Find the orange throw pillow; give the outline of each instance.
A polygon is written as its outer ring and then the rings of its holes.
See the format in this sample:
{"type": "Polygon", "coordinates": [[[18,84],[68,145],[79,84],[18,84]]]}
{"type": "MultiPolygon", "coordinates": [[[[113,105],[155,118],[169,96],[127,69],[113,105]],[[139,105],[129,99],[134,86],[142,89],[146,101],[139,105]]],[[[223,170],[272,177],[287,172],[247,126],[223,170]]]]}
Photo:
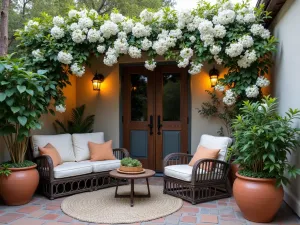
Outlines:
{"type": "MultiPolygon", "coordinates": [[[[199,146],[199,147],[191,160],[189,164],[189,166],[193,166],[196,162],[197,161],[201,159],[217,159],[220,149],[209,149],[202,146],[199,146]]],[[[213,165],[211,163],[208,168],[209,172],[211,170],[213,165]]]]}
{"type": "Polygon", "coordinates": [[[55,147],[49,143],[47,145],[43,147],[39,147],[40,156],[41,155],[46,155],[50,156],[53,162],[53,166],[56,167],[58,165],[62,164],[62,160],[61,157],[55,147]]]}
{"type": "Polygon", "coordinates": [[[106,142],[105,143],[99,144],[91,142],[88,142],[88,146],[90,151],[90,160],[93,161],[113,160],[115,160],[116,159],[113,153],[112,144],[112,140],[106,142]]]}

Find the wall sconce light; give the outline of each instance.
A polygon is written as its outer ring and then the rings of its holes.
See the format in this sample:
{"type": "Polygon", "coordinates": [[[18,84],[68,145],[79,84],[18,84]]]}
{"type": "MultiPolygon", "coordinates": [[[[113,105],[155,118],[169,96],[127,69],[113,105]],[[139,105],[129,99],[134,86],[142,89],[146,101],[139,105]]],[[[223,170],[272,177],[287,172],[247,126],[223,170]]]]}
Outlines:
{"type": "Polygon", "coordinates": [[[93,90],[100,91],[100,88],[101,84],[104,80],[104,76],[101,74],[97,72],[96,72],[92,80],[93,88],[93,90]]]}
{"type": "Polygon", "coordinates": [[[210,80],[211,83],[211,87],[215,87],[216,86],[218,81],[219,72],[214,66],[209,72],[210,80]]]}

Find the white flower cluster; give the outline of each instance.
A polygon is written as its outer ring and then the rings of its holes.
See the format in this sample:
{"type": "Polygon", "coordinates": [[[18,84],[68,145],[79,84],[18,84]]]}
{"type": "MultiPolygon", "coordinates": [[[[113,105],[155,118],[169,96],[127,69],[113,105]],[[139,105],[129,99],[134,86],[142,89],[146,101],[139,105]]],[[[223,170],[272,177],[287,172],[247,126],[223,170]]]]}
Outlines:
{"type": "Polygon", "coordinates": [[[118,55],[117,51],[113,48],[109,47],[108,50],[107,50],[103,61],[105,65],[110,66],[112,66],[118,62],[117,60],[118,60],[119,53],[118,55]]]}
{"type": "Polygon", "coordinates": [[[149,60],[145,61],[145,68],[151,71],[155,71],[154,70],[156,67],[156,62],[152,59],[153,60],[149,60]]]}
{"type": "Polygon", "coordinates": [[[106,20],[102,26],[101,24],[100,30],[103,36],[103,37],[108,38],[109,38],[113,35],[116,35],[119,31],[118,25],[115,23],[111,21],[107,20],[107,22],[106,20]]]}
{"type": "Polygon", "coordinates": [[[218,91],[222,92],[225,91],[225,87],[222,85],[218,84],[213,88],[217,91],[218,91]]]}
{"type": "Polygon", "coordinates": [[[188,24],[192,23],[192,22],[194,18],[191,12],[191,10],[187,9],[185,10],[184,10],[177,12],[177,16],[178,20],[177,27],[180,29],[184,29],[188,24]]]}
{"type": "Polygon", "coordinates": [[[129,54],[131,58],[141,58],[142,54],[141,56],[141,50],[134,46],[130,46],[128,51],[128,55],[129,54]]]}
{"type": "Polygon", "coordinates": [[[88,32],[87,38],[89,42],[93,43],[97,42],[100,38],[101,35],[99,30],[94,29],[90,29],[88,32]]]}
{"type": "Polygon", "coordinates": [[[70,10],[68,13],[69,18],[73,18],[78,16],[79,14],[77,10],[70,10]]]}
{"type": "Polygon", "coordinates": [[[226,25],[234,22],[235,18],[235,16],[236,16],[234,11],[230,9],[226,9],[224,10],[219,12],[218,15],[213,17],[213,23],[216,24],[226,25]]]}
{"type": "Polygon", "coordinates": [[[260,24],[253,24],[250,29],[251,33],[256,36],[260,36],[261,38],[266,39],[270,38],[270,31],[266,29],[260,24]]]}
{"type": "Polygon", "coordinates": [[[193,43],[196,41],[196,37],[194,36],[190,36],[190,38],[189,38],[192,44],[193,43]]]}
{"type": "Polygon", "coordinates": [[[252,85],[252,86],[247,87],[245,91],[246,92],[246,96],[249,98],[256,98],[259,94],[259,89],[256,85],[252,85]]]}
{"type": "MultiPolygon", "coordinates": [[[[193,56],[193,50],[190,48],[185,48],[180,51],[180,56],[181,58],[178,63],[178,67],[181,68],[186,68],[184,67],[188,66],[190,58],[193,56]]],[[[196,68],[195,69],[196,71],[196,68]]]]}
{"type": "Polygon", "coordinates": [[[133,20],[131,19],[127,19],[129,20],[124,21],[121,23],[123,31],[126,33],[130,33],[131,32],[134,25],[133,20]]]}
{"type": "Polygon", "coordinates": [[[226,104],[228,106],[233,106],[231,105],[235,104],[236,100],[236,93],[234,92],[230,89],[228,90],[226,90],[225,95],[223,99],[224,104],[226,104]]]}
{"type": "Polygon", "coordinates": [[[257,58],[255,50],[249,51],[248,49],[243,56],[240,57],[242,58],[237,61],[239,67],[243,68],[247,68],[250,67],[251,64],[257,60],[257,58]]]}
{"type": "Polygon", "coordinates": [[[252,9],[243,8],[236,13],[238,13],[236,17],[236,20],[240,23],[244,23],[242,24],[249,23],[254,23],[256,21],[256,17],[252,9]]]}
{"type": "Polygon", "coordinates": [[[149,9],[144,9],[140,14],[140,16],[142,23],[147,23],[148,21],[148,23],[152,21],[154,17],[154,13],[153,13],[149,11],[147,10],[149,9]]]}
{"type": "Polygon", "coordinates": [[[114,48],[118,54],[127,54],[129,46],[129,45],[126,38],[118,38],[114,43],[114,48]]]}
{"type": "Polygon", "coordinates": [[[81,43],[86,39],[86,35],[84,34],[82,30],[78,29],[76,31],[75,29],[72,33],[72,40],[76,43],[81,43]]]}
{"type": "Polygon", "coordinates": [[[156,41],[154,41],[152,48],[155,50],[158,55],[164,55],[166,51],[168,51],[169,48],[177,46],[176,45],[177,39],[169,36],[169,31],[165,30],[161,30],[163,31],[159,34],[158,35],[158,40],[156,41]]]}
{"type": "Polygon", "coordinates": [[[57,26],[54,26],[51,30],[51,35],[56,39],[62,39],[60,38],[64,37],[65,33],[63,29],[57,26]]]}
{"type": "Polygon", "coordinates": [[[24,29],[26,32],[29,32],[37,28],[39,28],[39,22],[33,21],[34,20],[29,20],[25,26],[24,29]]]}
{"type": "Polygon", "coordinates": [[[70,53],[62,51],[61,50],[58,54],[57,59],[58,61],[64,64],[71,64],[71,63],[73,59],[72,55],[70,53]]]}
{"type": "Polygon", "coordinates": [[[100,53],[104,53],[106,49],[106,46],[104,45],[98,45],[97,47],[97,51],[100,53]]]}
{"type": "Polygon", "coordinates": [[[257,78],[256,85],[259,87],[265,87],[269,86],[270,82],[268,79],[262,76],[260,76],[257,78]]]}
{"type": "Polygon", "coordinates": [[[208,20],[201,20],[203,21],[199,23],[198,29],[200,33],[200,39],[204,42],[204,46],[210,46],[214,44],[214,38],[223,38],[226,34],[226,28],[222,25],[218,24],[214,26],[212,22],[208,20]]]}
{"type": "Polygon", "coordinates": [[[199,74],[201,71],[201,69],[203,65],[201,63],[197,63],[191,62],[191,67],[188,72],[190,73],[188,74],[194,75],[199,74]]]}
{"type": "Polygon", "coordinates": [[[151,27],[147,25],[148,26],[143,25],[143,24],[138,22],[138,23],[135,24],[132,29],[132,33],[136,38],[147,37],[151,35],[151,27]]]}
{"type": "Polygon", "coordinates": [[[118,13],[111,13],[110,18],[112,22],[117,23],[123,22],[125,18],[122,14],[118,13]]]}
{"type": "Polygon", "coordinates": [[[145,51],[146,51],[152,47],[152,42],[145,37],[141,42],[141,49],[145,51]]]}
{"type": "Polygon", "coordinates": [[[88,17],[81,17],[83,18],[79,18],[78,24],[81,29],[90,28],[93,26],[93,20],[88,17]]]}
{"type": "Polygon", "coordinates": [[[56,111],[62,113],[64,113],[66,111],[66,107],[63,105],[61,104],[56,106],[56,111]]]}
{"type": "Polygon", "coordinates": [[[254,42],[252,37],[248,35],[246,35],[242,36],[242,37],[238,39],[238,42],[242,44],[244,48],[249,48],[253,46],[254,42]]]}
{"type": "Polygon", "coordinates": [[[78,77],[81,77],[85,72],[85,67],[83,66],[79,66],[78,63],[75,63],[71,65],[71,69],[72,73],[78,77]]]}
{"type": "Polygon", "coordinates": [[[234,58],[232,57],[236,57],[238,56],[242,53],[243,49],[243,44],[242,44],[238,42],[236,43],[229,44],[231,45],[225,49],[225,53],[231,57],[234,58]]]}
{"type": "Polygon", "coordinates": [[[32,55],[36,58],[34,59],[40,60],[44,59],[44,55],[42,51],[39,49],[35,49],[37,50],[32,51],[32,55]]]}
{"type": "Polygon", "coordinates": [[[219,53],[221,50],[222,49],[221,46],[214,45],[210,47],[210,51],[212,55],[216,55],[219,54],[219,53]]]}

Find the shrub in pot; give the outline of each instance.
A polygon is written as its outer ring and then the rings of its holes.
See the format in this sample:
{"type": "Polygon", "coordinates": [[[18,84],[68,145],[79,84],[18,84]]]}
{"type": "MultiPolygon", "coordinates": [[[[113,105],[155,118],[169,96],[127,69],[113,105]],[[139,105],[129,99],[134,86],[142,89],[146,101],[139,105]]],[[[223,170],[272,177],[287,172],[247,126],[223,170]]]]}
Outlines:
{"type": "Polygon", "coordinates": [[[126,157],[121,160],[121,165],[119,170],[123,171],[124,172],[141,172],[143,170],[142,165],[142,164],[139,160],[130,158],[131,157],[126,157]]]}
{"type": "Polygon", "coordinates": [[[55,89],[55,83],[49,80],[43,75],[46,71],[40,71],[37,73],[30,72],[25,69],[20,61],[16,59],[12,59],[10,55],[4,58],[0,58],[0,135],[3,139],[10,156],[11,161],[0,164],[0,192],[2,197],[6,204],[11,205],[18,205],[25,204],[30,201],[38,185],[39,177],[35,163],[25,160],[25,156],[29,140],[30,130],[42,128],[39,119],[42,114],[47,112],[47,108],[49,101],[46,96],[45,90],[55,89]]]}
{"type": "Polygon", "coordinates": [[[252,102],[246,101],[241,109],[241,114],[233,121],[233,125],[235,141],[232,147],[235,155],[237,156],[235,163],[240,164],[240,169],[237,173],[237,178],[234,183],[233,188],[233,193],[237,203],[246,219],[256,222],[271,222],[282,202],[283,196],[283,190],[282,185],[288,184],[290,178],[294,178],[300,174],[300,170],[288,163],[288,155],[295,151],[299,145],[298,137],[300,133],[300,130],[291,126],[294,120],[300,118],[300,111],[297,109],[289,109],[285,116],[280,116],[277,112],[277,100],[268,96],[263,98],[261,102],[252,102]]]}

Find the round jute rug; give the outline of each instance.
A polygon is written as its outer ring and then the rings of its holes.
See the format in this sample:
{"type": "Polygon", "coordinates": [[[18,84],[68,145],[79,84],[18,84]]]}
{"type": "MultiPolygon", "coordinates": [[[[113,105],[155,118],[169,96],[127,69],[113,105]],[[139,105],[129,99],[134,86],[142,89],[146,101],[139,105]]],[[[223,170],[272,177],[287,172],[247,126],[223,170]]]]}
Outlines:
{"type": "MultiPolygon", "coordinates": [[[[109,224],[132,223],[148,221],[163,217],[173,213],[180,209],[182,207],[183,201],[180,199],[163,193],[163,186],[150,186],[151,198],[134,198],[134,207],[130,207],[130,198],[114,198],[115,191],[115,187],[101,190],[93,192],[89,192],[75,195],[64,199],[61,205],[62,211],[73,218],[83,221],[96,223],[109,224]]],[[[147,194],[147,185],[135,185],[135,194],[147,194]]],[[[130,190],[130,185],[120,186],[118,190],[118,194],[129,194],[130,190]]]]}

